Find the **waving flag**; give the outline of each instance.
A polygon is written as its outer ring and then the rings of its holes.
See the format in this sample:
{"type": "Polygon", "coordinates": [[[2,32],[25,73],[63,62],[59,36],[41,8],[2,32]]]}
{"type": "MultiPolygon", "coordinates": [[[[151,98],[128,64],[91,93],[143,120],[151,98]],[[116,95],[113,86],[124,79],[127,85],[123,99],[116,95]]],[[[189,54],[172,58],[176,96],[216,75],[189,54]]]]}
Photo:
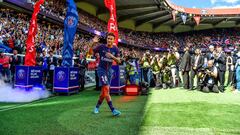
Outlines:
{"type": "Polygon", "coordinates": [[[108,32],[110,32],[114,33],[115,37],[116,37],[115,40],[115,44],[118,45],[118,36],[119,38],[118,33],[118,27],[116,13],[116,7],[115,0],[104,0],[105,4],[105,6],[109,9],[110,13],[110,18],[108,22],[108,32]]]}
{"type": "Polygon", "coordinates": [[[37,33],[37,16],[40,10],[40,5],[44,3],[44,0],[40,0],[35,4],[34,9],[30,23],[30,26],[28,32],[28,36],[26,42],[26,49],[25,62],[24,62],[26,66],[35,66],[36,64],[36,49],[34,43],[35,45],[35,36],[37,33]]]}
{"type": "Polygon", "coordinates": [[[67,0],[67,7],[68,5],[67,13],[66,17],[64,21],[64,41],[63,52],[62,56],[63,56],[62,66],[66,67],[70,67],[72,66],[73,50],[73,43],[75,35],[77,29],[78,19],[79,19],[77,9],[74,0],[67,0]]]}

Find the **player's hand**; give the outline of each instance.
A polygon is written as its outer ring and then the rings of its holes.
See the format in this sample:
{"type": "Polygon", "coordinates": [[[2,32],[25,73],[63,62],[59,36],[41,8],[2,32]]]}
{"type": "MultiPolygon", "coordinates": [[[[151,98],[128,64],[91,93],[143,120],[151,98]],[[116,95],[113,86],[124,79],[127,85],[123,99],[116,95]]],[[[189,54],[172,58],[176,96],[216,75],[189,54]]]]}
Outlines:
{"type": "Polygon", "coordinates": [[[98,43],[99,41],[99,36],[95,36],[92,41],[94,42],[92,43],[98,43]]]}
{"type": "Polygon", "coordinates": [[[107,52],[105,56],[109,58],[113,58],[114,57],[111,53],[107,52]]]}

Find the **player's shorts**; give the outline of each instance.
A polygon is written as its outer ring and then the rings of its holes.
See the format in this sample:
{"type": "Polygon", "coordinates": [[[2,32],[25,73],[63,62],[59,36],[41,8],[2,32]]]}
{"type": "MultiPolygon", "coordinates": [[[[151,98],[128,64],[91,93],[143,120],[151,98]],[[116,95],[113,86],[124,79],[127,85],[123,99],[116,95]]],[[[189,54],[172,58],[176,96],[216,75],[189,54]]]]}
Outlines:
{"type": "Polygon", "coordinates": [[[97,72],[99,79],[99,86],[110,85],[111,83],[112,76],[113,70],[112,69],[106,70],[100,67],[98,67],[97,72]]]}

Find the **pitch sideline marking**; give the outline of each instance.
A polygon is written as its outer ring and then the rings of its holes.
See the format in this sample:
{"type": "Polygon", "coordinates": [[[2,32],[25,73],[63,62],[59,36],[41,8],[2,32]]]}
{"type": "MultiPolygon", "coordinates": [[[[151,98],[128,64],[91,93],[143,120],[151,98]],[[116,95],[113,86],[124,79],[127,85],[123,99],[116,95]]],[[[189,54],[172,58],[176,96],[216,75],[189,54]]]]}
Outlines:
{"type": "Polygon", "coordinates": [[[53,97],[52,97],[40,100],[28,103],[26,103],[22,105],[15,105],[15,106],[4,109],[0,109],[0,112],[2,112],[15,109],[27,106],[32,104],[37,103],[44,101],[48,101],[47,100],[56,98],[59,96],[55,96],[53,97]]]}

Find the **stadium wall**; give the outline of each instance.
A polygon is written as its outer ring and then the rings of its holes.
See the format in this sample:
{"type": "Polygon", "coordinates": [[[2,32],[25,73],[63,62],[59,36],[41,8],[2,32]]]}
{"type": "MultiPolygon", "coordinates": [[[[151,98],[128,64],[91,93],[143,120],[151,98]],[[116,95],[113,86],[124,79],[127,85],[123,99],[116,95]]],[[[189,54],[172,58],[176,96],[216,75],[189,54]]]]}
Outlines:
{"type": "Polygon", "coordinates": [[[136,29],[135,26],[135,21],[133,20],[124,20],[126,21],[119,22],[119,27],[125,28],[128,29],[135,30],[136,29]]]}
{"type": "Polygon", "coordinates": [[[170,26],[164,25],[160,25],[159,27],[155,28],[153,32],[172,32],[172,28],[170,26]]]}
{"type": "Polygon", "coordinates": [[[97,8],[91,4],[90,4],[86,2],[77,2],[77,6],[78,8],[83,10],[84,11],[88,12],[88,13],[93,15],[96,16],[97,14],[97,8]]]}
{"type": "Polygon", "coordinates": [[[110,17],[109,14],[100,14],[96,17],[99,17],[97,18],[105,22],[109,22],[108,21],[110,17]]]}
{"type": "Polygon", "coordinates": [[[173,30],[174,34],[175,33],[185,32],[192,31],[192,27],[185,25],[177,25],[173,30]]]}
{"type": "Polygon", "coordinates": [[[136,31],[150,32],[154,31],[153,30],[153,27],[151,23],[145,23],[141,25],[136,27],[136,31]]]}

